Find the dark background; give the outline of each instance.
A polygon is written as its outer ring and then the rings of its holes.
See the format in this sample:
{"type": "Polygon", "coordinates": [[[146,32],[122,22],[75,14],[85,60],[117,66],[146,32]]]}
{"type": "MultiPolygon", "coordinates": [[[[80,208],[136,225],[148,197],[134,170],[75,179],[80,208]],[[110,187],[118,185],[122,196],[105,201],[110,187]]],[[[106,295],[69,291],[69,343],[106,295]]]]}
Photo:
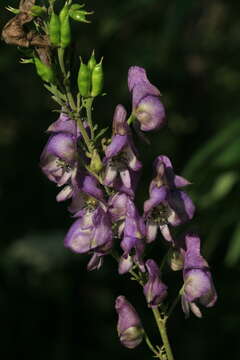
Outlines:
{"type": "MultiPolygon", "coordinates": [[[[219,297],[216,307],[202,310],[204,315],[201,320],[191,317],[186,321],[179,305],[169,323],[169,334],[176,360],[239,359],[240,301],[239,270],[240,246],[239,196],[240,158],[240,70],[240,3],[232,0],[193,1],[189,0],[90,0],[85,2],[87,9],[95,11],[91,25],[77,24],[74,29],[77,40],[77,52],[87,59],[94,47],[98,57],[104,56],[106,96],[97,100],[95,107],[95,119],[104,126],[110,124],[114,107],[119,103],[125,104],[130,111],[131,105],[126,81],[129,66],[138,65],[146,68],[150,79],[161,90],[167,111],[168,125],[158,133],[150,135],[151,147],[136,140],[146,166],[139,196],[140,202],[147,198],[147,185],[152,175],[152,161],[158,154],[166,154],[172,159],[176,172],[186,176],[193,184],[189,190],[198,210],[189,228],[197,230],[201,236],[203,252],[210,263],[219,297]]],[[[21,56],[15,47],[1,42],[0,59],[1,86],[0,153],[1,166],[0,187],[1,216],[0,299],[1,338],[0,354],[4,359],[49,360],[112,358],[150,358],[151,354],[141,344],[135,351],[122,348],[117,338],[114,302],[117,295],[124,294],[135,305],[155,343],[159,341],[150,311],[145,308],[143,296],[136,283],[118,275],[114,261],[109,256],[101,270],[90,273],[86,271],[88,256],[78,256],[63,247],[64,235],[72,222],[66,210],[66,204],[57,204],[55,200],[56,188],[42,176],[39,166],[39,157],[47,138],[45,130],[57,116],[51,110],[56,108],[31,65],[21,65],[18,61],[21,56]]],[[[168,272],[165,277],[172,295],[180,286],[181,274],[168,272]]],[[[3,7],[9,5],[17,7],[18,1],[5,1],[1,2],[1,29],[11,16],[3,7]]],[[[152,251],[162,257],[164,248],[158,242],[152,251]]]]}

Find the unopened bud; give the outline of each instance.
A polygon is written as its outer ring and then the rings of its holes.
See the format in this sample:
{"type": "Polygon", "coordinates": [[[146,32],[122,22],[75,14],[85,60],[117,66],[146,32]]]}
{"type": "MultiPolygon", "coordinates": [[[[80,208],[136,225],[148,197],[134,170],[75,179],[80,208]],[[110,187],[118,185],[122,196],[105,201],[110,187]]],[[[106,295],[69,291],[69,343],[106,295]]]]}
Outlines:
{"type": "Polygon", "coordinates": [[[93,152],[91,161],[90,166],[91,171],[95,172],[93,173],[98,173],[102,170],[103,166],[103,164],[99,155],[97,151],[95,149],[93,152]]]}
{"type": "Polygon", "coordinates": [[[116,298],[115,308],[118,314],[118,321],[117,328],[119,337],[122,344],[126,347],[130,349],[134,348],[140,344],[143,338],[144,332],[139,316],[133,306],[128,302],[124,296],[118,296],[117,300],[116,298]]]}

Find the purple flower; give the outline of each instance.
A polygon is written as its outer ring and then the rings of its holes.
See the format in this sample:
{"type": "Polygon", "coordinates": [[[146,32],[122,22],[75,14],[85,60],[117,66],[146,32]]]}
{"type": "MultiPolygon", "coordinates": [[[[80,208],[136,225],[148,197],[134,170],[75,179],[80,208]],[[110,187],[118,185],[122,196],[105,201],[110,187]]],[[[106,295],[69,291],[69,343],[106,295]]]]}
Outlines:
{"type": "Polygon", "coordinates": [[[119,273],[122,274],[128,272],[131,268],[134,263],[138,265],[143,273],[145,270],[144,263],[142,257],[144,252],[145,246],[144,240],[145,232],[145,226],[142,217],[140,217],[138,212],[132,200],[128,197],[127,201],[126,216],[124,226],[123,238],[121,242],[121,247],[124,252],[120,260],[119,267],[119,273]]]}
{"type": "Polygon", "coordinates": [[[47,130],[47,132],[57,133],[62,132],[67,133],[74,136],[78,136],[80,133],[78,128],[77,127],[77,122],[74,120],[69,118],[68,115],[63,112],[62,112],[57,120],[50,125],[47,130]]]}
{"type": "Polygon", "coordinates": [[[155,307],[162,303],[165,298],[167,295],[167,286],[161,281],[160,276],[160,271],[158,266],[154,260],[150,259],[146,261],[145,265],[147,269],[148,275],[148,280],[146,284],[144,286],[144,294],[146,298],[149,307],[155,307]]]}
{"type": "Polygon", "coordinates": [[[87,253],[91,251],[97,252],[99,254],[103,254],[107,252],[111,249],[112,245],[112,236],[111,223],[109,215],[100,205],[86,204],[86,207],[81,210],[81,214],[79,213],[80,218],[76,220],[70,228],[65,238],[65,246],[70,248],[73,251],[77,253],[87,253]]]}
{"type": "Polygon", "coordinates": [[[166,156],[158,156],[155,162],[156,176],[151,182],[149,191],[150,193],[150,198],[144,202],[144,216],[146,220],[146,235],[148,242],[154,241],[156,237],[158,228],[160,229],[164,238],[168,241],[173,241],[168,225],[177,226],[189,220],[193,217],[195,211],[195,207],[189,196],[183,191],[178,189],[189,184],[189,182],[184,178],[174,174],[171,162],[166,156]]]}
{"type": "Polygon", "coordinates": [[[88,173],[83,169],[79,169],[78,173],[74,180],[73,185],[73,190],[72,201],[68,209],[73,215],[75,217],[81,216],[83,209],[87,207],[91,208],[95,208],[100,201],[102,208],[106,209],[106,205],[104,201],[103,191],[99,188],[99,184],[95,177],[94,177],[88,173]]]}
{"type": "Polygon", "coordinates": [[[116,194],[110,197],[108,203],[108,209],[110,216],[111,214],[111,218],[113,225],[114,233],[116,237],[121,238],[124,228],[127,211],[128,195],[125,193],[116,193],[116,194]]]}
{"type": "Polygon", "coordinates": [[[182,292],[182,307],[184,312],[188,317],[190,309],[198,318],[202,316],[201,312],[197,304],[198,303],[207,307],[212,307],[215,303],[217,299],[216,291],[213,283],[211,274],[209,269],[208,264],[205,259],[201,256],[200,251],[200,239],[197,235],[191,234],[187,234],[185,238],[186,248],[183,275],[184,280],[184,284],[182,292]]]}
{"type": "Polygon", "coordinates": [[[113,135],[111,143],[106,149],[105,152],[106,157],[105,157],[104,161],[106,165],[105,179],[104,180],[105,185],[116,188],[118,192],[123,185],[122,192],[125,187],[131,194],[131,191],[134,181],[132,173],[136,172],[140,170],[142,166],[136,156],[136,151],[133,144],[129,128],[126,121],[126,111],[122,105],[118,105],[115,110],[113,122],[113,135]]]}
{"type": "Polygon", "coordinates": [[[132,97],[133,115],[137,118],[140,123],[141,130],[146,131],[155,130],[160,128],[165,122],[165,111],[163,105],[159,99],[160,93],[158,89],[150,83],[147,77],[145,69],[137,66],[133,66],[129,68],[128,77],[128,83],[129,91],[132,92],[132,97]]]}
{"type": "Polygon", "coordinates": [[[118,296],[116,300],[115,306],[118,316],[118,320],[117,327],[118,335],[122,344],[126,347],[130,349],[134,348],[140,344],[143,338],[144,332],[139,316],[133,306],[128,302],[124,296],[118,296]]]}
{"type": "Polygon", "coordinates": [[[76,138],[70,134],[61,132],[51,136],[48,141],[41,155],[40,161],[40,165],[44,173],[48,178],[50,180],[54,182],[59,186],[65,185],[76,173],[76,138]]]}

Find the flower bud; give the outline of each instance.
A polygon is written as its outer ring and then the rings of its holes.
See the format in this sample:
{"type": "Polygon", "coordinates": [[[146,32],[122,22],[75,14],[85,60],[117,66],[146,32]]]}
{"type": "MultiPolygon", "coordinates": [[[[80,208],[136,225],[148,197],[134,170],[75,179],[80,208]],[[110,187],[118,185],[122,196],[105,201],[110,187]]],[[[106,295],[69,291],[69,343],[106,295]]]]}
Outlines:
{"type": "Polygon", "coordinates": [[[99,64],[98,64],[93,68],[92,75],[92,85],[91,96],[94,97],[100,95],[102,91],[104,79],[103,69],[102,66],[102,62],[103,58],[102,58],[99,64]]]}
{"type": "Polygon", "coordinates": [[[90,90],[90,71],[87,65],[85,64],[81,61],[81,62],[78,75],[78,87],[80,95],[85,97],[88,96],[89,96],[90,90]]]}
{"type": "Polygon", "coordinates": [[[158,266],[154,260],[150,259],[146,261],[145,265],[147,269],[148,273],[148,280],[146,284],[144,286],[144,294],[146,298],[149,307],[155,307],[162,303],[165,298],[167,295],[167,286],[161,281],[160,276],[160,271],[158,266]]]}
{"type": "Polygon", "coordinates": [[[92,154],[92,158],[91,160],[90,167],[91,171],[93,171],[95,173],[99,173],[102,169],[103,168],[103,164],[99,155],[97,151],[95,149],[92,154]]]}
{"type": "Polygon", "coordinates": [[[136,311],[132,305],[128,302],[124,296],[118,296],[117,300],[116,298],[115,308],[118,314],[118,320],[117,329],[121,344],[130,349],[134,348],[140,344],[143,338],[144,331],[142,326],[141,321],[136,311]]]}

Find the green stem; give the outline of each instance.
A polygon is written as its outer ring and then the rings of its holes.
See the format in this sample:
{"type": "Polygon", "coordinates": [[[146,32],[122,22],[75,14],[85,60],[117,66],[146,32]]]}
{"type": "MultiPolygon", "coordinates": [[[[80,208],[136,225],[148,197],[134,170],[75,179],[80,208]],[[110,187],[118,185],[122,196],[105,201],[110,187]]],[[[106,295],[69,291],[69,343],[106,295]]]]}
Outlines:
{"type": "Polygon", "coordinates": [[[158,308],[152,308],[152,311],[157,325],[162,339],[163,343],[167,356],[167,360],[174,360],[174,359],[171,348],[168,338],[166,327],[166,325],[167,317],[165,316],[162,318],[158,308]]]}
{"type": "Polygon", "coordinates": [[[128,119],[127,122],[129,126],[136,118],[134,114],[132,113],[128,119]]]}
{"type": "Polygon", "coordinates": [[[144,338],[146,343],[149,348],[157,357],[159,356],[159,352],[155,349],[146,333],[145,331],[144,333],[144,338]]]}
{"type": "Polygon", "coordinates": [[[78,116],[77,121],[79,128],[84,140],[89,152],[92,153],[92,145],[87,133],[86,129],[85,129],[80,117],[81,116],[78,116]]]}
{"type": "Polygon", "coordinates": [[[70,106],[72,110],[76,110],[76,106],[70,89],[68,76],[65,68],[64,57],[64,50],[63,48],[59,48],[58,51],[58,58],[60,67],[63,74],[64,80],[64,84],[66,92],[66,96],[68,100],[70,106]]]}
{"type": "Polygon", "coordinates": [[[167,313],[167,318],[169,318],[172,313],[174,309],[178,303],[181,297],[181,294],[179,293],[173,302],[169,309],[167,313]]]}
{"type": "Polygon", "coordinates": [[[90,128],[91,138],[92,139],[94,139],[94,130],[92,118],[92,105],[94,98],[90,97],[91,98],[88,98],[83,101],[83,105],[86,109],[87,117],[88,124],[90,128]]]}

